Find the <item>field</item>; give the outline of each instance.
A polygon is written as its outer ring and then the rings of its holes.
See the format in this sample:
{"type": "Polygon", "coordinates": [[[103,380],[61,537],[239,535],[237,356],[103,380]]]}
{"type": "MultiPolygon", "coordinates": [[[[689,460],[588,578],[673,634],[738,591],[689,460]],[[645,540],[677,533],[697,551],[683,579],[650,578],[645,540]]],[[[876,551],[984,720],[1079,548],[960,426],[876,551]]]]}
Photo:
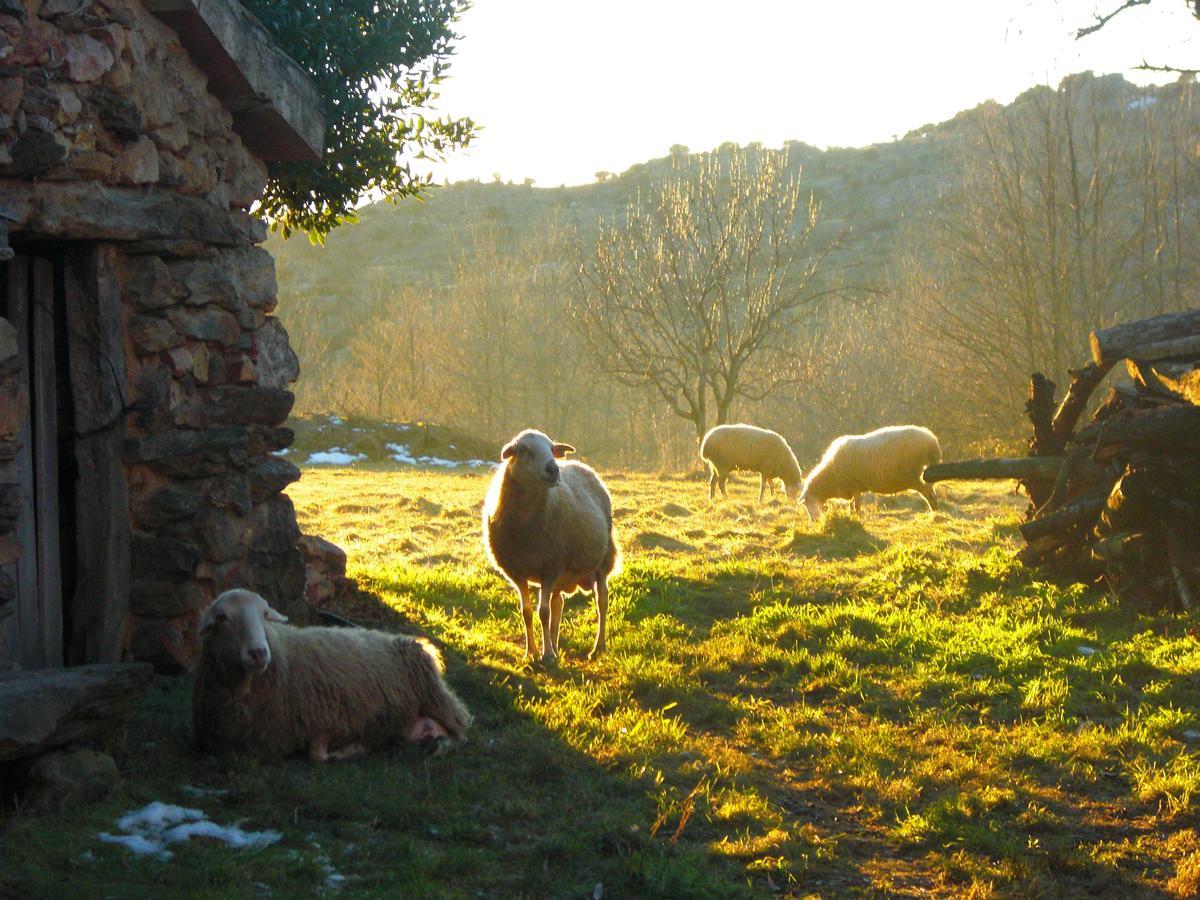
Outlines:
{"type": "Polygon", "coordinates": [[[515,593],[484,563],[478,521],[486,475],[311,469],[291,491],[304,529],[343,545],[363,593],[336,611],[360,623],[427,633],[446,649],[449,679],[477,717],[471,741],[448,755],[425,759],[412,749],[319,768],[302,761],[273,765],[199,757],[188,747],[188,679],[155,688],[151,700],[113,749],[127,779],[112,800],[70,815],[11,814],[0,822],[0,896],[285,896],[327,893],[433,897],[834,896],[856,895],[1193,896],[1200,887],[1200,720],[1200,643],[1191,634],[1197,617],[1139,615],[1100,591],[1043,582],[1012,559],[1023,499],[1000,488],[966,484],[946,489],[942,512],[929,514],[918,498],[881,498],[858,517],[836,509],[820,524],[777,502],[757,507],[757,481],[730,482],[730,500],[710,508],[701,480],[609,474],[625,568],[612,585],[608,655],[589,663],[595,612],[582,596],[567,601],[561,668],[552,672],[526,670],[515,593]],[[199,841],[178,846],[170,863],[140,857],[96,839],[120,815],[153,800],[202,808],[214,821],[282,831],[280,843],[250,852],[199,841]],[[197,798],[184,787],[227,791],[197,798]]]}

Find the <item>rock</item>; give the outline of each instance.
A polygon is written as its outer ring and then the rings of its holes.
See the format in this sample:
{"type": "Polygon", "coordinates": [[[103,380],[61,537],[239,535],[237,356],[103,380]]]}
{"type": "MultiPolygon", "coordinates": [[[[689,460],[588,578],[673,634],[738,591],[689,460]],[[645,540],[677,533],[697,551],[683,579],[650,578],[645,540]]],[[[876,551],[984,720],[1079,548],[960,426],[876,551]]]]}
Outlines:
{"type": "Polygon", "coordinates": [[[183,674],[191,665],[194,655],[191,647],[177,628],[164,619],[139,620],[130,643],[130,650],[135,659],[150,664],[155,672],[162,675],[175,676],[183,674]]]}
{"type": "Polygon", "coordinates": [[[328,541],[316,536],[304,535],[299,538],[297,545],[305,561],[305,599],[315,607],[320,607],[339,596],[344,596],[353,589],[354,585],[345,575],[347,558],[345,551],[328,541]]]}
{"type": "Polygon", "coordinates": [[[235,385],[225,385],[211,389],[205,411],[209,425],[231,424],[238,425],[280,425],[287,419],[296,398],[292,392],[276,388],[235,385]]]}
{"type": "Polygon", "coordinates": [[[206,600],[206,595],[199,585],[193,580],[177,582],[153,578],[139,578],[132,581],[130,587],[130,612],[137,616],[147,618],[177,619],[202,608],[206,600]]]}
{"type": "Polygon", "coordinates": [[[5,67],[18,67],[22,66],[54,68],[61,64],[66,48],[63,42],[61,32],[52,25],[40,19],[32,19],[21,30],[20,36],[9,54],[3,60],[5,67]]]}
{"type": "Polygon", "coordinates": [[[97,80],[113,66],[115,60],[111,51],[101,42],[85,34],[70,34],[65,37],[67,70],[70,78],[78,82],[88,82],[97,80]]]}
{"type": "Polygon", "coordinates": [[[192,577],[202,553],[195,544],[178,538],[156,536],[136,531],[132,534],[132,572],[135,577],[168,577],[180,580],[192,577]]]}
{"type": "Polygon", "coordinates": [[[106,88],[93,89],[88,101],[96,111],[102,125],[125,143],[137,141],[143,132],[143,121],[141,111],[131,99],[106,88]]]}
{"type": "Polygon", "coordinates": [[[52,134],[34,129],[28,129],[8,148],[12,158],[10,174],[16,177],[24,177],[42,172],[55,167],[66,158],[67,150],[52,134]]]}
{"type": "Polygon", "coordinates": [[[199,493],[182,486],[171,484],[153,491],[136,500],[133,504],[134,521],[142,531],[157,533],[172,524],[195,517],[200,510],[202,503],[202,499],[199,493]]]}
{"type": "Polygon", "coordinates": [[[203,306],[212,304],[233,312],[246,306],[240,300],[238,288],[230,274],[217,263],[202,261],[183,261],[171,263],[168,267],[172,277],[182,285],[184,302],[190,306],[203,306]]]}
{"type": "Polygon", "coordinates": [[[103,735],[126,718],[143,695],[152,675],[151,667],[138,664],[102,664],[67,668],[0,673],[0,762],[35,756],[51,749],[103,735]]]}
{"type": "Polygon", "coordinates": [[[150,136],[157,146],[174,154],[182,152],[189,143],[189,135],[186,125],[181,121],[177,120],[152,132],[150,136]]]}
{"type": "Polygon", "coordinates": [[[72,155],[68,164],[72,170],[82,177],[90,180],[105,181],[112,175],[115,164],[114,158],[105,153],[96,151],[86,151],[72,155]]]}
{"type": "Polygon", "coordinates": [[[260,247],[246,247],[223,252],[221,264],[229,268],[237,282],[241,298],[249,307],[269,312],[275,307],[277,298],[277,282],[275,264],[269,252],[260,247]]]}
{"type": "Polygon", "coordinates": [[[82,11],[92,5],[90,0],[43,0],[38,13],[44,18],[51,18],[66,14],[74,14],[82,11]]]}
{"type": "Polygon", "coordinates": [[[225,174],[227,181],[230,205],[247,210],[260,199],[265,188],[268,175],[266,165],[251,155],[240,140],[235,141],[228,159],[225,174]]]}
{"type": "Polygon", "coordinates": [[[206,344],[199,343],[193,351],[193,357],[192,372],[193,376],[198,383],[205,384],[210,382],[210,354],[206,344]]]}
{"type": "Polygon", "coordinates": [[[169,311],[169,316],[177,329],[190,338],[218,343],[225,347],[232,347],[237,343],[241,330],[236,318],[226,311],[218,308],[208,308],[201,310],[189,310],[176,308],[169,311]]]}
{"type": "Polygon", "coordinates": [[[174,378],[179,379],[192,374],[194,363],[192,350],[185,346],[179,346],[163,352],[162,359],[169,367],[174,378]]]}
{"type": "Polygon", "coordinates": [[[0,0],[0,15],[6,15],[21,19],[25,19],[26,11],[23,5],[17,0],[0,0]]]}
{"type": "Polygon", "coordinates": [[[16,113],[21,104],[25,88],[24,78],[16,77],[0,79],[0,113],[11,117],[16,113]]]}
{"type": "Polygon", "coordinates": [[[158,310],[173,306],[182,299],[186,292],[183,286],[173,281],[166,264],[158,256],[127,257],[123,267],[121,283],[121,300],[143,311],[158,310]]]}
{"type": "Polygon", "coordinates": [[[159,177],[159,159],[158,152],[153,143],[148,137],[142,136],[128,148],[119,159],[117,169],[119,180],[126,184],[140,185],[155,184],[159,177]]]}
{"type": "Polygon", "coordinates": [[[130,318],[128,328],[129,337],[137,352],[144,356],[152,355],[184,343],[184,337],[180,335],[168,320],[150,316],[136,314],[130,318]]]}
{"type": "Polygon", "coordinates": [[[125,462],[145,462],[170,458],[186,457],[197,454],[226,451],[238,448],[245,448],[250,441],[250,431],[243,427],[227,427],[199,430],[184,429],[164,432],[127,440],[124,447],[125,462]]]}
{"type": "Polygon", "coordinates": [[[307,564],[317,566],[329,575],[345,575],[347,560],[347,554],[343,549],[329,541],[314,535],[302,535],[296,542],[307,564]]]}
{"type": "Polygon", "coordinates": [[[251,463],[249,486],[254,503],[260,503],[283,490],[290,484],[301,479],[300,469],[287,460],[277,455],[255,456],[251,463]]]}
{"type": "Polygon", "coordinates": [[[19,784],[18,792],[23,807],[46,811],[61,810],[99,801],[108,797],[119,781],[119,775],[115,761],[105,753],[81,748],[54,751],[39,757],[22,766],[17,777],[19,784]]]}
{"type": "Polygon", "coordinates": [[[249,537],[249,529],[247,519],[231,512],[210,507],[202,512],[197,523],[196,536],[205,560],[220,563],[229,562],[242,557],[249,537]]]}
{"type": "Polygon", "coordinates": [[[274,317],[269,317],[255,333],[255,347],[257,351],[259,384],[265,387],[286,388],[299,378],[300,368],[298,357],[290,346],[287,333],[280,321],[274,317]]]}
{"type": "Polygon", "coordinates": [[[252,513],[255,501],[251,489],[251,477],[235,471],[228,471],[204,485],[203,490],[210,504],[217,508],[229,510],[244,518],[252,513]]]}

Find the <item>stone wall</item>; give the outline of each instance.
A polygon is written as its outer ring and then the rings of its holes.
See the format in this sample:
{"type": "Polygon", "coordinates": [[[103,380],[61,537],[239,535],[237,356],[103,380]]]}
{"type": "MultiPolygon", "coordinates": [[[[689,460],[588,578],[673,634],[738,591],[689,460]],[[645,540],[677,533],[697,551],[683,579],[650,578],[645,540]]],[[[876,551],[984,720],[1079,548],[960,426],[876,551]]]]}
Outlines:
{"type": "MultiPolygon", "coordinates": [[[[254,588],[285,609],[301,604],[305,578],[294,511],[282,489],[300,475],[293,465],[272,454],[292,441],[283,424],[294,400],[287,388],[299,371],[281,322],[271,316],[276,300],[274,263],[259,245],[266,231],[247,211],[263,190],[267,171],[234,133],[231,114],[206,89],[206,81],[169,28],[133,0],[0,0],[0,206],[10,202],[17,185],[24,193],[12,236],[83,238],[96,208],[86,192],[71,193],[68,182],[103,185],[118,215],[127,204],[165,197],[143,235],[136,214],[118,228],[99,221],[97,238],[124,240],[119,245],[120,316],[125,332],[125,457],[132,535],[128,651],[165,672],[181,672],[195,655],[194,627],[201,610],[218,592],[235,585],[254,588]]],[[[0,466],[11,451],[23,407],[7,381],[10,328],[0,319],[0,466]]],[[[7,495],[0,491],[0,555],[6,552],[7,495]]],[[[0,617],[8,587],[0,583],[0,617]]]]}

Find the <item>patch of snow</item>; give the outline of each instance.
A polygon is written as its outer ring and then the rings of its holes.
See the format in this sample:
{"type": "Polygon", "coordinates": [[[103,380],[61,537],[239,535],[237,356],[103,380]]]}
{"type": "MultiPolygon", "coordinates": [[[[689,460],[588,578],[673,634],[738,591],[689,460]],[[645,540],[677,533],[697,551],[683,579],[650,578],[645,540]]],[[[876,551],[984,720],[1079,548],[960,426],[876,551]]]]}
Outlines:
{"type": "Polygon", "coordinates": [[[344,424],[344,420],[337,416],[333,415],[328,415],[327,419],[329,423],[335,426],[340,426],[344,424]]]}
{"type": "Polygon", "coordinates": [[[1200,740],[1200,731],[1190,729],[1182,732],[1182,736],[1185,740],[1192,741],[1200,740]]]}
{"type": "Polygon", "coordinates": [[[1127,109],[1132,110],[1146,108],[1156,104],[1157,98],[1153,96],[1141,96],[1130,99],[1127,104],[1127,109]]]}
{"type": "Polygon", "coordinates": [[[236,826],[221,826],[206,819],[202,811],[154,801],[143,808],[127,814],[117,821],[117,827],[126,834],[99,833],[100,840],[121,845],[139,855],[152,855],[165,862],[174,856],[167,846],[199,837],[220,840],[234,848],[258,848],[267,846],[281,840],[282,834],[276,831],[247,832],[236,826]]]}
{"type": "Polygon", "coordinates": [[[414,456],[407,445],[390,443],[385,446],[391,453],[391,459],[402,464],[417,466],[429,466],[447,468],[491,466],[495,464],[488,461],[479,459],[459,460],[453,460],[432,456],[414,456]]]}
{"type": "Polygon", "coordinates": [[[338,465],[345,466],[366,458],[366,454],[353,454],[335,446],[327,451],[312,453],[307,460],[305,465],[338,465]]]}
{"type": "Polygon", "coordinates": [[[1098,652],[1096,648],[1084,645],[1081,645],[1076,648],[1078,653],[1088,658],[1098,652]]]}

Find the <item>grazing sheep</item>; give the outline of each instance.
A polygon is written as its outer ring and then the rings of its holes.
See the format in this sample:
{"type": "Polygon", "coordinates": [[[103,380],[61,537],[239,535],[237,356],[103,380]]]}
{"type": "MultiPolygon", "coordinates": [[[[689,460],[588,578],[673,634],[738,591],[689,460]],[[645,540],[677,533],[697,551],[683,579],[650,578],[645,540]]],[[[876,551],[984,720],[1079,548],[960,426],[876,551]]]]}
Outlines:
{"type": "Polygon", "coordinates": [[[821,515],[824,501],[831,498],[851,499],[856,512],[860,509],[859,495],[864,492],[888,494],[911,490],[919,491],[933,511],[938,509],[937,500],[932,486],[923,482],[924,467],[940,462],[941,452],[937,437],[925,428],[913,426],[888,426],[863,435],[845,435],[832,442],[818,464],[812,469],[804,483],[801,500],[814,520],[821,515]]]}
{"type": "Polygon", "coordinates": [[[774,496],[774,478],[781,479],[789,502],[795,502],[800,492],[802,481],[802,472],[794,454],[783,437],[776,432],[744,424],[718,425],[707,432],[701,443],[700,456],[710,465],[709,493],[710,501],[714,499],[717,486],[726,497],[726,481],[732,469],[757,472],[761,475],[758,502],[762,503],[765,486],[774,496]]]}
{"type": "Polygon", "coordinates": [[[563,595],[579,589],[594,591],[597,611],[597,634],[589,659],[604,653],[607,603],[607,580],[618,564],[619,552],[614,534],[611,498],[596,472],[578,461],[557,461],[575,448],[552,441],[540,431],[526,430],[515,436],[501,451],[502,465],[494,475],[483,508],[483,533],[486,552],[493,565],[508,578],[519,594],[525,633],[527,661],[537,656],[532,630],[531,583],[539,586],[538,609],[542,632],[542,663],[551,667],[557,662],[563,595]]]}
{"type": "Polygon", "coordinates": [[[359,628],[292,627],[255,592],[233,589],[222,594],[207,608],[198,627],[202,642],[193,695],[194,736],[202,751],[240,751],[271,760],[306,751],[313,762],[347,758],[375,747],[402,740],[431,743],[439,752],[452,740],[464,739],[472,716],[442,680],[443,663],[435,647],[422,639],[359,628]]]}

